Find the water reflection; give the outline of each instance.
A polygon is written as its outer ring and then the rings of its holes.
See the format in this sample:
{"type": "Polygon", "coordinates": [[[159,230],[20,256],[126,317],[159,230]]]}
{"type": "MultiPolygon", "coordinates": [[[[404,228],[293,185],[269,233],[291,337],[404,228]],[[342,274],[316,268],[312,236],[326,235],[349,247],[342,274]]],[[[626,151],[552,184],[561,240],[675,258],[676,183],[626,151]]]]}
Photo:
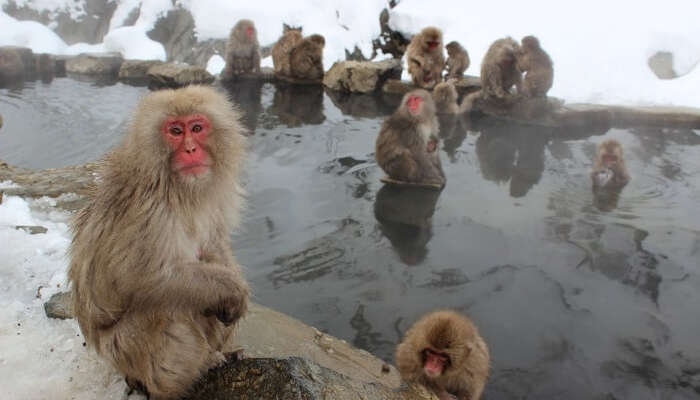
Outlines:
{"type": "Polygon", "coordinates": [[[275,84],[275,91],[271,106],[266,110],[271,114],[277,116],[279,122],[289,127],[299,127],[303,125],[317,125],[323,123],[326,118],[324,114],[323,97],[324,93],[322,85],[296,85],[281,83],[275,84]]]}
{"type": "Polygon", "coordinates": [[[249,130],[250,134],[254,134],[257,126],[258,117],[262,110],[262,89],[264,84],[261,80],[249,79],[241,79],[239,80],[222,82],[222,87],[229,95],[231,100],[237,104],[242,114],[242,121],[245,127],[249,130]]]}
{"type": "Polygon", "coordinates": [[[345,115],[361,118],[375,118],[387,116],[394,112],[400,101],[400,96],[397,100],[394,96],[388,95],[384,95],[380,96],[372,94],[353,94],[330,90],[327,90],[326,93],[336,107],[345,115]]]}
{"type": "Polygon", "coordinates": [[[381,231],[389,240],[403,263],[407,265],[417,265],[424,261],[428,253],[427,245],[432,237],[432,219],[437,201],[442,191],[432,189],[409,187],[402,187],[394,185],[384,185],[377,193],[374,208],[374,212],[381,231]]]}

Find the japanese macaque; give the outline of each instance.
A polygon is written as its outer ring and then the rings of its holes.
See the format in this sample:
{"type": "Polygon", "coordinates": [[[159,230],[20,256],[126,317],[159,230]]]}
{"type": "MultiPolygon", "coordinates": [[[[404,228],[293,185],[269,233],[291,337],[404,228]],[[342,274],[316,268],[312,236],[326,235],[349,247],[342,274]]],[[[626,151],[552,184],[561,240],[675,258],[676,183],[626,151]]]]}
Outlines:
{"type": "Polygon", "coordinates": [[[399,107],[383,124],[376,142],[375,151],[375,157],[377,162],[390,178],[403,182],[429,184],[444,186],[446,179],[440,161],[438,149],[438,123],[435,112],[435,105],[430,93],[422,89],[418,89],[405,94],[399,107]]]}
{"type": "Polygon", "coordinates": [[[427,27],[421,31],[421,33],[413,37],[406,51],[406,55],[408,71],[412,78],[414,85],[423,88],[432,88],[442,80],[442,74],[445,64],[445,60],[443,52],[443,44],[442,31],[435,27],[427,27]]]}
{"type": "Polygon", "coordinates": [[[446,73],[447,71],[446,79],[450,79],[453,78],[458,79],[462,78],[464,73],[468,68],[470,64],[470,59],[467,51],[456,41],[452,41],[445,46],[448,56],[446,63],[446,73]]]}
{"type": "Polygon", "coordinates": [[[517,55],[517,67],[525,74],[522,86],[523,95],[527,97],[545,97],[553,82],[553,65],[550,57],[540,46],[539,40],[533,36],[524,36],[521,41],[521,48],[517,55]]]}
{"type": "Polygon", "coordinates": [[[461,400],[478,400],[483,392],[489,372],[490,357],[488,348],[475,326],[469,318],[454,311],[445,310],[434,312],[424,316],[407,331],[402,342],[398,346],[396,352],[396,361],[399,372],[404,381],[420,383],[430,389],[442,400],[456,399],[461,400]]]}
{"type": "Polygon", "coordinates": [[[224,70],[221,75],[222,79],[230,79],[237,75],[249,73],[256,73],[260,72],[260,51],[255,24],[250,20],[242,19],[232,28],[226,48],[226,65],[224,70]]]}
{"type": "Polygon", "coordinates": [[[271,51],[275,73],[287,76],[291,75],[290,62],[290,58],[291,50],[303,40],[301,28],[291,28],[285,25],[283,34],[273,47],[271,51]]]}
{"type": "Polygon", "coordinates": [[[630,178],[625,163],[623,155],[623,150],[621,144],[615,140],[611,139],[603,142],[599,145],[595,163],[591,175],[594,189],[603,188],[620,188],[626,185],[630,178]]]}
{"type": "Polygon", "coordinates": [[[509,103],[516,101],[516,96],[511,93],[511,89],[514,84],[520,93],[522,75],[516,64],[516,55],[519,51],[520,47],[516,41],[509,37],[496,40],[489,48],[482,62],[481,71],[482,93],[482,97],[487,100],[494,100],[509,103]]]}
{"type": "Polygon", "coordinates": [[[294,78],[305,80],[319,81],[323,79],[324,74],[323,57],[323,51],[325,44],[325,40],[323,36],[318,34],[313,34],[303,40],[292,48],[290,55],[290,76],[294,78]]]}
{"type": "Polygon", "coordinates": [[[225,360],[225,347],[238,320],[246,313],[249,289],[230,247],[230,231],[237,224],[241,198],[239,177],[245,152],[244,129],[234,106],[213,88],[190,86],[182,89],[157,91],[146,96],[138,106],[123,142],[106,157],[99,183],[90,202],[73,221],[73,238],[70,250],[69,278],[72,283],[73,308],[86,342],[124,374],[130,387],[142,389],[153,399],[179,399],[200,375],[225,360]]]}
{"type": "Polygon", "coordinates": [[[433,96],[437,114],[455,114],[459,112],[459,107],[457,104],[458,94],[453,81],[449,79],[449,81],[438,83],[433,90],[433,96]]]}

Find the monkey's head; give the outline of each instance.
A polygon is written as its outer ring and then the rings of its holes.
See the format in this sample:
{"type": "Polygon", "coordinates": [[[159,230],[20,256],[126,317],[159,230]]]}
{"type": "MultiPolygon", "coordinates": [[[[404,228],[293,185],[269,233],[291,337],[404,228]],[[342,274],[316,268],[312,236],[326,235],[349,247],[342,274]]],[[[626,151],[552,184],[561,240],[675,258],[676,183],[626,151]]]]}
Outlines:
{"type": "Polygon", "coordinates": [[[453,57],[457,55],[462,46],[456,41],[452,41],[445,46],[445,47],[449,56],[453,57]]]}
{"type": "Polygon", "coordinates": [[[521,50],[520,45],[516,41],[509,37],[504,39],[500,46],[499,51],[498,63],[503,66],[509,66],[516,62],[517,57],[521,50]]]}
{"type": "Polygon", "coordinates": [[[400,110],[403,110],[410,118],[423,120],[435,115],[435,105],[431,94],[427,91],[423,89],[416,89],[404,95],[401,103],[400,110]]]}
{"type": "Polygon", "coordinates": [[[449,81],[438,83],[433,90],[433,95],[436,105],[441,106],[456,102],[458,98],[458,94],[456,89],[452,80],[449,81]]]}
{"type": "Polygon", "coordinates": [[[423,42],[422,47],[424,50],[429,52],[438,51],[442,43],[442,32],[439,28],[433,27],[425,27],[421,32],[421,37],[423,42]]]}
{"type": "Polygon", "coordinates": [[[434,379],[450,373],[454,368],[465,361],[468,357],[472,350],[475,333],[471,326],[466,326],[455,319],[454,313],[446,311],[437,313],[432,325],[428,329],[425,335],[425,347],[422,348],[420,354],[423,365],[423,372],[429,378],[434,379]]]}
{"type": "Polygon", "coordinates": [[[129,131],[121,147],[117,149],[120,159],[126,161],[128,168],[148,182],[161,177],[190,186],[198,187],[224,177],[237,176],[243,158],[245,141],[243,135],[245,131],[240,122],[239,114],[227,98],[212,88],[201,86],[191,86],[175,90],[162,90],[151,93],[143,99],[137,109],[129,131]]]}
{"type": "Polygon", "coordinates": [[[309,36],[309,40],[315,43],[321,47],[325,47],[325,39],[322,35],[318,34],[314,34],[309,36]]]}
{"type": "Polygon", "coordinates": [[[539,49],[540,45],[539,41],[535,36],[529,35],[530,36],[526,36],[521,39],[522,47],[525,50],[532,50],[539,49]]]}
{"type": "Polygon", "coordinates": [[[598,164],[606,167],[607,168],[614,168],[623,163],[623,150],[621,145],[617,140],[611,139],[603,142],[599,145],[598,152],[598,164]]]}
{"type": "Polygon", "coordinates": [[[234,30],[236,37],[240,40],[249,42],[252,41],[257,41],[257,34],[255,26],[253,21],[246,19],[242,19],[234,26],[234,30]]]}

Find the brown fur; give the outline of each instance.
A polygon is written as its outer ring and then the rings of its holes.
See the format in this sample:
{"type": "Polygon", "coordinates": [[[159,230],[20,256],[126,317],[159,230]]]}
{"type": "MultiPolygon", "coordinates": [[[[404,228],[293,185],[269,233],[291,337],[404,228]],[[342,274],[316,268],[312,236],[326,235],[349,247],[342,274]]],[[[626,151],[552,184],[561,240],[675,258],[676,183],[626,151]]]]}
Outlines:
{"type": "Polygon", "coordinates": [[[391,178],[407,182],[420,183],[433,183],[444,185],[445,177],[441,164],[437,148],[438,134],[438,124],[435,112],[435,106],[431,94],[425,90],[419,89],[407,93],[403,98],[400,106],[383,124],[376,142],[375,151],[375,157],[378,164],[391,178]],[[420,96],[423,100],[423,108],[417,116],[412,115],[406,105],[407,100],[412,96],[420,96]],[[428,153],[427,148],[430,142],[435,142],[435,151],[428,153]]]}
{"type": "Polygon", "coordinates": [[[516,41],[509,37],[496,40],[489,48],[482,62],[481,71],[482,91],[482,95],[485,99],[509,102],[515,101],[516,97],[510,90],[514,84],[520,93],[522,76],[516,65],[516,55],[520,47],[516,41]]]}
{"type": "Polygon", "coordinates": [[[442,80],[442,74],[445,64],[443,38],[442,31],[435,27],[426,27],[417,35],[413,37],[406,51],[406,56],[408,71],[411,76],[415,86],[425,88],[432,88],[442,80]],[[428,44],[435,41],[437,45],[431,49],[428,44]]]}
{"type": "Polygon", "coordinates": [[[251,20],[242,19],[232,28],[226,48],[226,66],[222,74],[222,79],[229,79],[236,75],[250,73],[256,73],[260,72],[260,49],[257,37],[257,31],[254,24],[251,20]],[[255,30],[252,39],[248,36],[246,31],[249,27],[255,30]]]}
{"type": "Polygon", "coordinates": [[[630,177],[627,169],[625,163],[622,146],[617,140],[610,139],[603,142],[599,145],[594,167],[591,173],[591,176],[594,188],[604,187],[611,188],[619,188],[626,185],[629,181],[630,177]],[[609,169],[612,173],[612,177],[608,182],[602,183],[599,181],[598,174],[609,169]],[[605,156],[609,156],[616,157],[616,162],[611,162],[604,160],[605,156]]]}
{"type": "Polygon", "coordinates": [[[454,78],[458,79],[462,78],[464,73],[468,68],[470,64],[470,59],[467,51],[456,41],[452,41],[445,46],[448,56],[446,63],[446,70],[447,72],[446,79],[454,78]]]}
{"type": "Polygon", "coordinates": [[[540,46],[539,40],[533,36],[526,36],[521,41],[522,45],[520,50],[517,55],[517,66],[521,71],[526,73],[522,85],[524,95],[528,97],[546,97],[548,90],[552,87],[553,81],[553,64],[550,57],[540,46]]]}
{"type": "Polygon", "coordinates": [[[431,389],[442,399],[450,398],[449,394],[456,396],[460,400],[478,400],[482,394],[489,372],[490,357],[488,347],[480,335],[477,328],[468,317],[453,311],[446,310],[434,312],[424,316],[407,331],[402,342],[398,346],[396,352],[396,360],[399,371],[403,380],[407,382],[417,382],[431,389]],[[449,355],[450,363],[441,376],[432,379],[425,375],[422,355],[425,349],[429,349],[449,355]]]}
{"type": "Polygon", "coordinates": [[[450,81],[438,83],[433,90],[433,96],[435,103],[437,114],[457,114],[459,110],[457,103],[458,98],[458,94],[453,81],[450,81]]]}
{"type": "Polygon", "coordinates": [[[285,26],[283,34],[273,47],[271,51],[275,73],[287,76],[291,75],[290,60],[290,56],[291,50],[303,40],[301,28],[289,28],[285,26]]]}
{"type": "Polygon", "coordinates": [[[290,75],[295,78],[304,80],[321,81],[324,75],[323,56],[323,51],[325,44],[325,40],[323,36],[318,34],[314,34],[305,38],[292,49],[290,55],[290,67],[291,71],[290,75]]]}
{"type": "Polygon", "coordinates": [[[136,111],[126,137],[105,159],[100,182],[89,205],[79,213],[74,221],[69,270],[76,316],[86,341],[131,381],[142,383],[154,399],[179,398],[202,373],[223,360],[222,349],[233,333],[234,324],[247,310],[248,287],[230,248],[230,230],[237,225],[241,199],[238,181],[245,150],[245,140],[238,113],[224,96],[207,87],[191,86],[183,89],[152,92],[143,99],[136,111]],[[213,163],[209,172],[197,177],[183,177],[171,170],[171,152],[160,131],[166,117],[203,113],[210,119],[212,127],[206,148],[213,163]]]}

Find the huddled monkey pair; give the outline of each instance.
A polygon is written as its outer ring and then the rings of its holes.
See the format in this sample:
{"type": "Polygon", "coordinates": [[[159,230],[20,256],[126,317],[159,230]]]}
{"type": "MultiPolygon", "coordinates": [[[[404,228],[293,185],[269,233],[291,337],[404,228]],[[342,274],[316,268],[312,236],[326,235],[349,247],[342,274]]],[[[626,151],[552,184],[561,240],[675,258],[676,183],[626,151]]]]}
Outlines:
{"type": "Polygon", "coordinates": [[[442,31],[435,27],[428,27],[412,38],[406,52],[407,68],[415,86],[428,89],[432,88],[443,80],[443,72],[446,68],[447,73],[446,79],[461,78],[464,72],[468,68],[470,61],[467,51],[456,41],[451,42],[444,46],[442,31]],[[449,57],[445,60],[443,52],[446,48],[449,57]]]}
{"type": "MultiPolygon", "coordinates": [[[[285,27],[284,33],[278,42],[272,47],[272,55],[275,72],[281,75],[297,79],[318,81],[322,79],[324,74],[323,59],[323,49],[326,41],[322,35],[315,34],[303,39],[300,29],[292,29],[285,27]]],[[[220,77],[225,80],[231,79],[237,75],[260,72],[260,48],[257,37],[257,31],[253,22],[246,19],[237,22],[231,31],[226,48],[226,66],[220,77]]]]}

